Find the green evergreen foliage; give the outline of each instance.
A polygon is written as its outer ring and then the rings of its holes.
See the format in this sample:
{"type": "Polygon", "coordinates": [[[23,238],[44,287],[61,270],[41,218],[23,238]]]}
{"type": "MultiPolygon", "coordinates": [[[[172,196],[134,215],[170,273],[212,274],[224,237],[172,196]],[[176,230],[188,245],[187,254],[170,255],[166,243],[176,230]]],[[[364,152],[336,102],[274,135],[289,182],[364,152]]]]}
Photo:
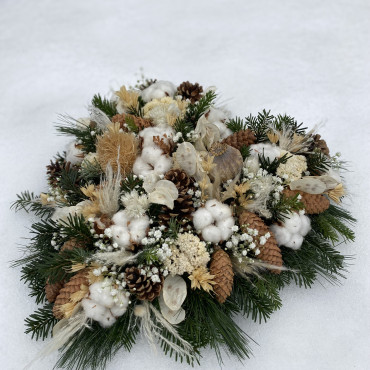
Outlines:
{"type": "Polygon", "coordinates": [[[83,370],[91,368],[91,370],[104,369],[116,353],[122,348],[129,351],[135,343],[139,332],[139,326],[133,313],[132,305],[130,306],[125,314],[117,319],[117,323],[109,328],[103,328],[96,322],[92,322],[91,328],[85,328],[70,340],[62,350],[61,356],[54,368],[63,368],[69,370],[83,370]]]}
{"type": "Polygon", "coordinates": [[[82,123],[75,119],[69,116],[65,115],[59,115],[59,119],[61,122],[61,124],[57,124],[56,127],[57,131],[63,135],[74,136],[77,142],[81,143],[81,150],[87,153],[91,152],[95,152],[96,136],[102,133],[95,127],[91,125],[87,125],[86,127],[82,127],[82,123]]]}
{"type": "Polygon", "coordinates": [[[142,117],[144,116],[144,112],[143,108],[146,103],[139,95],[138,99],[138,103],[137,107],[132,106],[127,109],[127,113],[133,115],[137,117],[142,117]]]}
{"type": "Polygon", "coordinates": [[[236,117],[226,122],[227,129],[228,128],[234,133],[241,131],[246,129],[246,125],[243,120],[239,117],[236,117]]]}
{"type": "Polygon", "coordinates": [[[250,155],[250,147],[245,145],[243,145],[240,150],[241,155],[242,155],[244,161],[247,157],[251,156],[250,155]]]}
{"type": "Polygon", "coordinates": [[[214,102],[217,96],[217,94],[213,91],[211,90],[207,92],[199,99],[199,101],[192,104],[192,103],[188,105],[187,110],[185,114],[184,120],[187,122],[191,122],[192,123],[194,128],[195,125],[203,114],[209,109],[214,102]]]}
{"type": "Polygon", "coordinates": [[[282,156],[283,157],[277,158],[276,158],[272,161],[271,162],[270,158],[264,156],[264,154],[260,155],[259,156],[260,167],[270,173],[275,175],[276,171],[280,164],[282,164],[286,163],[288,159],[292,156],[287,153],[282,156]]]}
{"type": "Polygon", "coordinates": [[[268,205],[270,211],[271,211],[273,219],[276,219],[282,221],[288,216],[288,214],[294,211],[298,211],[304,208],[304,204],[298,200],[299,193],[292,197],[288,197],[282,194],[279,200],[271,199],[268,205]]]}
{"type": "Polygon", "coordinates": [[[251,114],[245,118],[246,123],[245,127],[249,129],[255,133],[257,143],[268,140],[267,134],[271,127],[274,119],[274,116],[270,114],[270,111],[263,110],[261,113],[260,111],[256,117],[251,114]]]}
{"type": "Polygon", "coordinates": [[[42,308],[40,308],[32,314],[27,318],[25,320],[26,329],[25,332],[27,334],[31,333],[31,338],[39,339],[39,338],[43,340],[47,338],[53,327],[58,321],[54,316],[52,310],[53,304],[48,303],[42,308]]]}
{"type": "Polygon", "coordinates": [[[138,190],[143,191],[142,184],[143,186],[143,180],[133,174],[128,174],[126,178],[121,182],[121,191],[124,193],[133,191],[134,189],[138,190]]]}
{"type": "Polygon", "coordinates": [[[84,180],[84,182],[91,182],[95,184],[99,184],[100,182],[101,177],[103,176],[104,172],[97,160],[92,160],[94,161],[85,161],[83,167],[81,167],[80,172],[80,178],[84,180]]]}
{"type": "Polygon", "coordinates": [[[19,194],[16,201],[12,203],[11,208],[15,210],[16,212],[22,210],[26,211],[28,213],[33,213],[37,216],[44,218],[48,217],[53,213],[54,209],[51,207],[42,205],[40,198],[36,196],[33,192],[25,191],[19,194]]]}
{"type": "Polygon", "coordinates": [[[127,124],[128,129],[132,132],[136,133],[136,135],[139,131],[139,127],[137,126],[136,125],[134,120],[132,116],[126,115],[125,119],[125,123],[127,124]]]}
{"type": "Polygon", "coordinates": [[[306,157],[307,161],[307,168],[309,172],[313,175],[317,176],[322,174],[322,172],[325,172],[329,170],[330,166],[330,159],[324,154],[320,151],[315,151],[315,152],[311,154],[306,157]]]}
{"type": "Polygon", "coordinates": [[[114,115],[118,114],[116,106],[116,103],[112,101],[105,98],[102,98],[100,94],[95,94],[91,102],[93,106],[97,108],[107,115],[111,119],[114,115]]]}

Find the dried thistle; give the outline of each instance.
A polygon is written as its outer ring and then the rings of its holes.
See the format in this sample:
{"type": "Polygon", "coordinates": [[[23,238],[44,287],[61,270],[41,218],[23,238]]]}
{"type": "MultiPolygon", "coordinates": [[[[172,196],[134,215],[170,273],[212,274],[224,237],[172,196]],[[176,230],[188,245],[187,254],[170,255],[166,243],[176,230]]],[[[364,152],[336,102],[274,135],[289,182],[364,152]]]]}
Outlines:
{"type": "Polygon", "coordinates": [[[113,123],[108,126],[108,130],[103,135],[98,137],[96,147],[98,162],[105,171],[109,163],[116,174],[120,169],[120,172],[123,177],[132,171],[132,168],[136,158],[138,149],[138,145],[136,137],[133,134],[120,131],[120,125],[117,123],[113,123]]]}
{"type": "Polygon", "coordinates": [[[202,266],[194,270],[193,271],[189,277],[189,280],[191,280],[191,288],[194,289],[202,289],[208,293],[212,291],[213,291],[213,289],[212,285],[217,284],[213,281],[214,275],[210,274],[207,268],[203,266],[202,266]]]}

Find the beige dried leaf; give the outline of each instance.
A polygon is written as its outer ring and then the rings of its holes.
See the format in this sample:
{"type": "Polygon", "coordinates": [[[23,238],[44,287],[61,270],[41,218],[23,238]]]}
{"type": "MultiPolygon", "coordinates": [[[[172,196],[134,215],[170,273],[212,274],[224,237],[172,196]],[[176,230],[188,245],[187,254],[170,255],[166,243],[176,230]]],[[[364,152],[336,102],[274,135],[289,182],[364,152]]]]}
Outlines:
{"type": "Polygon", "coordinates": [[[192,271],[194,272],[189,276],[189,280],[191,280],[191,288],[194,289],[202,289],[208,293],[212,291],[213,291],[213,289],[212,285],[217,284],[213,281],[214,275],[210,274],[207,268],[203,266],[202,266],[192,271]]]}
{"type": "Polygon", "coordinates": [[[339,183],[335,188],[328,191],[327,193],[330,199],[331,199],[337,203],[341,203],[341,199],[340,198],[344,196],[346,193],[342,183],[339,183]]]}

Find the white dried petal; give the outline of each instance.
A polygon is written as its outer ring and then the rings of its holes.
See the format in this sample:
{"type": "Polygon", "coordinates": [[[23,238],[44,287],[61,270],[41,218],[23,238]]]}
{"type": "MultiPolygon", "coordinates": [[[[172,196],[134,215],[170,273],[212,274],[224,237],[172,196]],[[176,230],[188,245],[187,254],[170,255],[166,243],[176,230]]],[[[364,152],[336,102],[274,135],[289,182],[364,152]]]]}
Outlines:
{"type": "Polygon", "coordinates": [[[163,298],[165,303],[172,311],[176,311],[180,309],[187,295],[187,291],[186,284],[183,278],[178,275],[173,276],[169,275],[165,280],[163,286],[163,298]]]}

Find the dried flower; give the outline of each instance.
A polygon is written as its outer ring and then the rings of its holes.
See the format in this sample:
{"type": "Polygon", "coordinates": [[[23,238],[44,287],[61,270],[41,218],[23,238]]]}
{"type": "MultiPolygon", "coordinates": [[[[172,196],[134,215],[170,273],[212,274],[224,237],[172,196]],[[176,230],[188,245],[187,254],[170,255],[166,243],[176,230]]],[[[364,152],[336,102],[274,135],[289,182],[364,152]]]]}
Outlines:
{"type": "Polygon", "coordinates": [[[189,276],[189,280],[191,280],[191,288],[194,289],[202,289],[208,293],[214,290],[212,286],[216,283],[213,281],[214,275],[210,274],[207,268],[203,266],[202,266],[192,271],[194,272],[189,276]]]}

